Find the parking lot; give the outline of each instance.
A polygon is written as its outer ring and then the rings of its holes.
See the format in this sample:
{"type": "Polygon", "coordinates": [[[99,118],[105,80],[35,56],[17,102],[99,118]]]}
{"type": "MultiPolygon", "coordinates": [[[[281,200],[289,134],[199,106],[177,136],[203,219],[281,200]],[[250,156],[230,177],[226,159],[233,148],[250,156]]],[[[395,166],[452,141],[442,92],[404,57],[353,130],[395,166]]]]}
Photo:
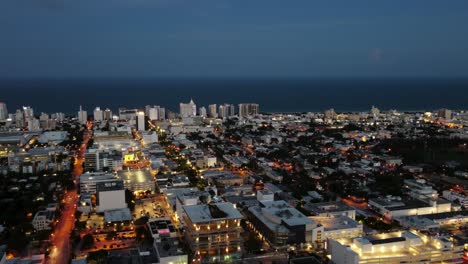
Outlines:
{"type": "Polygon", "coordinates": [[[149,198],[140,200],[136,202],[135,207],[135,209],[133,213],[133,218],[137,219],[141,217],[146,216],[150,218],[157,218],[164,217],[168,215],[167,211],[165,207],[165,203],[161,198],[157,197],[152,197],[154,198],[149,198]]]}

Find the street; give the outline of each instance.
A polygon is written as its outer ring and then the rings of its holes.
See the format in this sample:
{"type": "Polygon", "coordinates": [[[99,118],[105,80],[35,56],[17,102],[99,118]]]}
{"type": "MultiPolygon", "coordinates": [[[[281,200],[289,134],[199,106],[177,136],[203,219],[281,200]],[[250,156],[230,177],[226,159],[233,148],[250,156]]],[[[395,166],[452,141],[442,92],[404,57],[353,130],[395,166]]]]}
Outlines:
{"type": "Polygon", "coordinates": [[[64,202],[64,209],[57,225],[55,228],[54,232],[51,236],[52,250],[50,254],[48,263],[53,264],[57,263],[58,264],[68,263],[70,256],[70,234],[74,227],[76,206],[78,197],[77,192],[77,181],[79,176],[83,173],[83,169],[82,165],[84,161],[85,154],[88,142],[91,137],[90,129],[92,129],[92,124],[88,123],[87,128],[83,136],[83,141],[75,156],[75,162],[73,166],[73,175],[75,184],[75,188],[65,193],[64,202]]]}

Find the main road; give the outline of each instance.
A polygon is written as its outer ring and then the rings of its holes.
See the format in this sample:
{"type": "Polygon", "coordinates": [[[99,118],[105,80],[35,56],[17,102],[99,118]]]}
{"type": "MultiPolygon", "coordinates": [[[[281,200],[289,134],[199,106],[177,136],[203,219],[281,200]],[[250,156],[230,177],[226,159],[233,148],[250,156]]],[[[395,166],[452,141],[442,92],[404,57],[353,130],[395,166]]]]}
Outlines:
{"type": "Polygon", "coordinates": [[[61,216],[54,230],[54,232],[51,236],[52,250],[50,254],[48,263],[53,264],[57,264],[68,263],[69,261],[71,249],[70,248],[70,234],[74,227],[76,206],[78,198],[77,191],[77,184],[79,176],[83,173],[83,164],[88,142],[92,136],[92,122],[87,122],[87,129],[84,131],[82,144],[80,146],[76,151],[72,174],[74,178],[75,188],[65,193],[64,200],[63,199],[64,207],[61,216]]]}

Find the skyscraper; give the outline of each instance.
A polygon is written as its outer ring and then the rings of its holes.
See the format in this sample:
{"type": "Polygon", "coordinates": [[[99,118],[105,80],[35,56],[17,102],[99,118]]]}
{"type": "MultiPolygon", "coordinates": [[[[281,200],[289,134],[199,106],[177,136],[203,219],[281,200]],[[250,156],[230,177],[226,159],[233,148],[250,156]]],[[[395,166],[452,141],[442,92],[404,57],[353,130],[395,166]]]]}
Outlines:
{"type": "Polygon", "coordinates": [[[93,113],[94,117],[94,121],[97,122],[102,122],[104,120],[104,116],[103,111],[99,108],[101,107],[96,107],[93,113]]]}
{"type": "Polygon", "coordinates": [[[210,104],[208,107],[208,112],[209,116],[214,118],[218,117],[217,106],[216,104],[210,104]]]}
{"type": "Polygon", "coordinates": [[[243,118],[244,117],[248,117],[255,116],[259,114],[259,105],[254,103],[241,103],[243,104],[239,104],[239,117],[243,118]]]}
{"type": "Polygon", "coordinates": [[[159,118],[158,108],[154,107],[151,107],[147,109],[147,114],[150,120],[158,120],[159,118]]]}
{"type": "Polygon", "coordinates": [[[180,116],[183,117],[192,117],[196,116],[197,110],[196,105],[192,99],[191,99],[189,103],[188,104],[182,103],[180,103],[180,116]]]}
{"type": "Polygon", "coordinates": [[[78,120],[80,124],[85,124],[87,121],[87,111],[83,110],[81,105],[80,104],[80,108],[78,112],[78,120]]]}
{"type": "Polygon", "coordinates": [[[104,120],[108,121],[112,120],[112,112],[111,110],[107,108],[104,112],[104,117],[103,115],[104,120]]]}
{"type": "Polygon", "coordinates": [[[205,107],[200,107],[199,110],[199,115],[202,117],[207,117],[207,111],[205,107]]]}
{"type": "Polygon", "coordinates": [[[27,120],[34,117],[34,112],[33,108],[32,108],[29,106],[23,106],[24,117],[26,121],[27,120]]]}
{"type": "Polygon", "coordinates": [[[158,110],[158,119],[161,120],[165,120],[166,118],[166,109],[162,107],[157,106],[158,110]]]}
{"type": "Polygon", "coordinates": [[[222,104],[224,105],[220,105],[219,108],[218,116],[222,118],[227,118],[235,115],[235,109],[234,105],[230,104],[222,104]]]}
{"type": "Polygon", "coordinates": [[[0,120],[4,120],[8,118],[8,112],[6,103],[2,102],[0,102],[0,120]]]}
{"type": "Polygon", "coordinates": [[[137,130],[139,131],[143,131],[147,130],[145,128],[145,113],[143,111],[139,111],[137,114],[137,130]]]}
{"type": "Polygon", "coordinates": [[[452,111],[448,109],[441,109],[438,111],[438,115],[441,119],[442,118],[446,120],[450,120],[452,115],[452,111]]]}
{"type": "Polygon", "coordinates": [[[379,109],[376,107],[372,106],[371,111],[371,115],[375,118],[380,115],[380,109],[379,109]]]}

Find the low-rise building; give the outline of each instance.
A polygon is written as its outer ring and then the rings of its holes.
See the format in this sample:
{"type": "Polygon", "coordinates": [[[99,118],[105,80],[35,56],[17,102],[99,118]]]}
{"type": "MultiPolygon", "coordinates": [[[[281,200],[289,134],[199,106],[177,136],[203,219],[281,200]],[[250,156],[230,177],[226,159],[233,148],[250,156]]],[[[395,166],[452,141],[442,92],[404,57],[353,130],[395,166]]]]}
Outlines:
{"type": "Polygon", "coordinates": [[[407,200],[383,198],[378,198],[374,199],[369,199],[369,207],[389,219],[398,218],[398,217],[416,215],[422,215],[438,213],[451,212],[451,203],[446,200],[442,199],[438,199],[435,201],[431,201],[428,203],[416,199],[412,200],[407,200]]]}
{"type": "Polygon", "coordinates": [[[347,216],[326,217],[318,216],[312,216],[308,218],[317,224],[318,228],[323,228],[322,235],[322,241],[326,241],[328,239],[334,239],[336,240],[342,238],[352,238],[359,237],[363,235],[363,225],[354,220],[347,216]]]}
{"type": "Polygon", "coordinates": [[[308,203],[304,204],[303,208],[313,216],[330,217],[346,216],[354,220],[356,215],[355,209],[347,205],[342,202],[323,202],[319,203],[308,203]]]}
{"type": "Polygon", "coordinates": [[[38,211],[35,215],[33,219],[32,224],[35,230],[40,231],[46,230],[50,230],[52,229],[52,225],[54,221],[55,213],[56,212],[48,210],[44,210],[42,211],[38,211]]]}
{"type": "Polygon", "coordinates": [[[463,245],[454,245],[447,237],[431,237],[415,231],[405,231],[401,232],[389,233],[350,239],[346,239],[330,240],[328,250],[331,255],[331,261],[336,264],[362,264],[371,263],[375,264],[398,263],[462,263],[463,249],[463,245]]]}
{"type": "Polygon", "coordinates": [[[95,194],[97,190],[97,187],[96,187],[98,183],[106,183],[118,181],[118,178],[117,178],[113,175],[109,173],[105,173],[101,172],[99,173],[87,173],[80,175],[79,184],[80,182],[80,193],[83,194],[95,194]]]}
{"type": "Polygon", "coordinates": [[[443,191],[443,198],[447,199],[449,201],[460,204],[462,206],[465,208],[468,208],[468,196],[467,196],[463,194],[454,192],[450,190],[447,190],[443,191]]]}
{"type": "Polygon", "coordinates": [[[113,210],[127,208],[127,205],[125,201],[125,192],[123,183],[120,179],[119,181],[97,183],[97,203],[96,212],[103,212],[107,210],[113,210]]]}
{"type": "Polygon", "coordinates": [[[133,192],[144,192],[149,191],[154,194],[156,186],[154,178],[149,170],[123,170],[117,172],[117,177],[122,180],[123,180],[125,189],[128,189],[133,192]]]}

